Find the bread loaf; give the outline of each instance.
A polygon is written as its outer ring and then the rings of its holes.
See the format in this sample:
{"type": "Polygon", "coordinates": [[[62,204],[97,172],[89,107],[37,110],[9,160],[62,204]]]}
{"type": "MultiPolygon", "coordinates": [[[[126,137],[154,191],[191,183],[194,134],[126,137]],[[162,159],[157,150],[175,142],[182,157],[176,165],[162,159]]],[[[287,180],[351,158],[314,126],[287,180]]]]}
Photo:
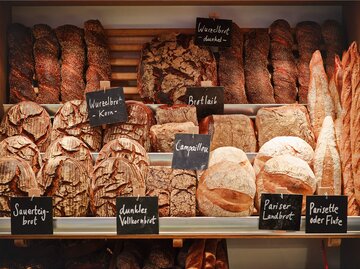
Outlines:
{"type": "Polygon", "coordinates": [[[135,165],[131,163],[127,160],[121,157],[110,157],[95,166],[92,178],[90,194],[90,202],[92,213],[96,216],[108,217],[116,215],[116,197],[121,196],[145,196],[145,181],[141,174],[140,169],[135,165]]]}
{"type": "Polygon", "coordinates": [[[96,164],[98,164],[104,160],[108,159],[110,157],[122,157],[126,159],[131,163],[135,165],[139,168],[144,179],[148,178],[147,177],[148,171],[148,167],[150,164],[150,160],[148,155],[146,151],[139,143],[134,140],[126,138],[119,138],[111,141],[106,144],[100,151],[96,160],[96,164]]]}
{"type": "Polygon", "coordinates": [[[216,255],[216,261],[215,268],[218,269],[229,269],[228,257],[227,255],[226,246],[226,242],[225,240],[221,240],[218,244],[217,246],[216,255]]]}
{"type": "Polygon", "coordinates": [[[89,123],[88,117],[88,113],[86,101],[82,100],[74,100],[65,103],[55,114],[53,124],[53,128],[51,134],[51,140],[54,141],[59,138],[66,136],[74,136],[78,138],[84,142],[88,146],[91,151],[99,151],[101,148],[102,132],[101,127],[91,127],[89,123]]]}
{"type": "Polygon", "coordinates": [[[201,121],[199,125],[201,134],[211,134],[211,150],[221,147],[227,146],[231,146],[236,147],[246,152],[257,152],[257,141],[254,128],[254,125],[252,121],[248,116],[239,114],[237,115],[214,115],[208,116],[201,121]]]}
{"type": "Polygon", "coordinates": [[[60,88],[61,84],[60,69],[59,59],[60,51],[59,44],[54,31],[47,24],[36,24],[32,30],[35,39],[33,51],[35,62],[35,73],[38,84],[38,92],[36,100],[37,103],[48,104],[57,104],[60,100],[60,88]]]}
{"type": "Polygon", "coordinates": [[[291,155],[280,155],[282,156],[277,156],[270,159],[266,162],[263,168],[257,176],[256,186],[257,188],[257,195],[258,199],[256,201],[258,210],[260,207],[260,199],[262,193],[276,193],[277,187],[286,188],[288,193],[293,194],[300,194],[304,195],[304,202],[305,200],[305,196],[314,194],[316,187],[316,182],[315,175],[306,161],[291,155]]]}
{"type": "Polygon", "coordinates": [[[91,174],[93,170],[93,159],[90,150],[84,142],[77,138],[72,136],[64,136],[53,141],[47,149],[43,157],[45,162],[52,158],[59,156],[65,156],[73,158],[80,162],[86,169],[89,174],[91,174]]]}
{"type": "Polygon", "coordinates": [[[216,252],[219,240],[217,239],[207,239],[205,244],[204,257],[204,261],[205,263],[203,267],[205,269],[215,269],[216,261],[216,252]]]}
{"type": "Polygon", "coordinates": [[[320,51],[318,50],[314,52],[309,65],[310,69],[310,79],[308,91],[308,98],[307,96],[309,114],[314,133],[316,138],[318,138],[321,127],[325,117],[328,116],[335,118],[335,111],[333,102],[329,91],[327,75],[326,75],[320,51]]]}
{"type": "Polygon", "coordinates": [[[271,84],[270,78],[271,76],[267,67],[268,63],[268,58],[270,47],[270,38],[267,30],[263,29],[258,29],[250,32],[246,35],[245,46],[245,77],[246,93],[249,103],[257,103],[261,104],[270,103],[275,103],[274,94],[274,90],[271,84]]]}
{"type": "Polygon", "coordinates": [[[84,23],[84,37],[86,45],[87,59],[86,81],[86,85],[85,92],[88,92],[100,89],[100,81],[109,81],[111,77],[110,52],[108,47],[106,34],[104,29],[99,20],[89,20],[84,23]]]}
{"type": "Polygon", "coordinates": [[[143,99],[157,103],[171,104],[185,102],[184,97],[186,87],[195,86],[200,86],[200,81],[211,81],[214,86],[217,85],[217,75],[215,59],[209,48],[195,46],[192,36],[188,35],[171,33],[167,35],[161,36],[156,38],[150,42],[145,44],[142,50],[140,62],[138,68],[137,83],[140,95],[143,99]]]}
{"type": "Polygon", "coordinates": [[[22,135],[27,137],[35,143],[41,152],[44,152],[50,143],[51,120],[49,115],[45,109],[39,105],[33,102],[29,101],[23,101],[13,106],[8,110],[1,123],[1,138],[4,139],[11,136],[18,135],[22,135]]]}
{"type": "Polygon", "coordinates": [[[245,90],[244,62],[243,57],[244,35],[236,24],[232,23],[231,47],[223,50],[219,52],[219,65],[218,69],[219,85],[224,86],[224,103],[233,103],[237,104],[244,103],[248,103],[248,102],[245,90]]]}
{"type": "Polygon", "coordinates": [[[172,152],[173,148],[173,143],[175,139],[175,134],[180,133],[189,133],[198,134],[200,129],[191,122],[186,122],[184,123],[168,123],[160,125],[153,125],[150,129],[150,137],[152,146],[154,151],[161,152],[172,152]]]}
{"type": "Polygon", "coordinates": [[[28,162],[36,175],[42,165],[42,161],[39,149],[30,139],[25,136],[19,135],[9,137],[0,142],[0,156],[9,156],[18,157],[28,162]]]}
{"type": "Polygon", "coordinates": [[[38,174],[37,179],[39,183],[39,187],[43,191],[45,196],[53,196],[53,208],[54,216],[61,217],[83,217],[87,215],[89,200],[90,179],[86,168],[81,163],[70,157],[64,156],[60,156],[49,159],[45,162],[38,174]]]}
{"type": "Polygon", "coordinates": [[[83,29],[81,29],[73,25],[64,25],[56,28],[55,32],[61,47],[61,99],[63,103],[73,100],[80,99],[80,100],[85,98],[84,94],[85,86],[84,78],[85,58],[85,50],[84,33],[83,29]]]}
{"type": "Polygon", "coordinates": [[[256,175],[258,175],[267,161],[274,157],[288,154],[299,158],[307,162],[311,168],[313,166],[314,152],[313,148],[306,142],[302,139],[298,137],[290,136],[278,136],[280,137],[275,137],[267,142],[260,148],[258,153],[255,158],[253,167],[256,175]]]}
{"type": "Polygon", "coordinates": [[[154,243],[153,243],[150,250],[148,258],[150,262],[154,265],[159,268],[171,268],[174,266],[175,256],[174,250],[172,246],[169,241],[158,241],[154,243]]]}
{"type": "Polygon", "coordinates": [[[315,151],[314,160],[314,172],[316,179],[318,188],[323,187],[329,188],[327,195],[341,195],[341,170],[340,157],[337,149],[335,135],[334,122],[330,116],[326,116],[323,123],[318,139],[315,151]]]}
{"type": "Polygon", "coordinates": [[[203,257],[205,248],[205,244],[206,240],[204,239],[197,239],[196,241],[195,239],[189,249],[185,267],[187,269],[202,269],[204,264],[203,257]]]}
{"type": "Polygon", "coordinates": [[[291,28],[288,22],[284,20],[275,20],[269,28],[270,40],[271,40],[270,49],[271,62],[273,70],[272,79],[274,86],[274,96],[276,103],[284,104],[291,103],[295,103],[297,99],[297,88],[296,84],[297,80],[297,69],[295,59],[292,50],[294,43],[293,37],[291,32],[291,28]]]}
{"type": "Polygon", "coordinates": [[[123,137],[132,139],[136,141],[142,145],[147,151],[151,151],[151,147],[149,134],[150,128],[155,122],[152,110],[144,104],[140,102],[132,101],[126,101],[126,107],[128,115],[128,119],[126,123],[118,123],[107,125],[104,131],[103,144],[107,143],[114,139],[123,137]]]}
{"type": "Polygon", "coordinates": [[[260,147],[265,143],[271,139],[278,136],[296,136],[306,141],[310,146],[315,147],[315,139],[313,131],[311,125],[309,116],[306,108],[301,105],[294,104],[285,106],[272,108],[261,108],[258,112],[256,118],[256,125],[258,132],[258,142],[260,147]]]}
{"type": "Polygon", "coordinates": [[[334,120],[335,120],[341,117],[341,106],[339,93],[341,92],[341,88],[337,88],[342,86],[337,84],[339,79],[337,77],[340,73],[339,69],[341,69],[341,62],[339,56],[336,55],[335,60],[334,72],[331,77],[330,79],[328,89],[329,87],[329,93],[331,97],[332,102],[334,106],[334,111],[335,115],[334,116],[334,120]]]}
{"type": "Polygon", "coordinates": [[[36,101],[36,93],[33,87],[34,69],[33,46],[33,40],[31,30],[23,25],[22,24],[14,23],[9,26],[7,34],[8,55],[9,73],[8,78],[10,93],[10,103],[17,103],[23,101],[36,101]]]}
{"type": "Polygon", "coordinates": [[[142,259],[143,261],[144,256],[141,242],[139,242],[132,240],[126,240],[128,241],[124,241],[124,245],[121,252],[119,253],[114,253],[117,255],[116,260],[116,268],[119,269],[127,268],[136,269],[141,269],[142,259]]]}
{"type": "Polygon", "coordinates": [[[193,122],[195,126],[199,124],[198,123],[196,111],[196,107],[183,104],[180,104],[171,106],[165,105],[159,106],[156,110],[156,123],[158,124],[162,124],[174,122],[180,123],[187,122],[193,122]]]}
{"type": "Polygon", "coordinates": [[[0,217],[10,217],[10,197],[27,196],[30,189],[38,188],[38,185],[33,170],[28,162],[17,157],[5,156],[7,157],[0,157],[0,217]]]}
{"type": "Polygon", "coordinates": [[[195,172],[190,170],[173,169],[169,167],[157,166],[153,166],[149,168],[149,173],[146,179],[146,196],[157,196],[159,205],[159,217],[194,217],[196,214],[196,185],[197,181],[195,172]]]}

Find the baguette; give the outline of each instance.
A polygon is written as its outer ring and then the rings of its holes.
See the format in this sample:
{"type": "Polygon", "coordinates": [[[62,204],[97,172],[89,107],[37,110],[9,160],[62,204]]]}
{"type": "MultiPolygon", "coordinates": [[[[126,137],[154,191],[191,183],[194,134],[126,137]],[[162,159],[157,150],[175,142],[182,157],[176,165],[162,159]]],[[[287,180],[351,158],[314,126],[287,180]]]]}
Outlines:
{"type": "Polygon", "coordinates": [[[191,246],[190,246],[186,260],[185,268],[188,269],[202,269],[203,263],[203,256],[205,248],[205,239],[197,239],[199,240],[195,240],[191,246]]]}

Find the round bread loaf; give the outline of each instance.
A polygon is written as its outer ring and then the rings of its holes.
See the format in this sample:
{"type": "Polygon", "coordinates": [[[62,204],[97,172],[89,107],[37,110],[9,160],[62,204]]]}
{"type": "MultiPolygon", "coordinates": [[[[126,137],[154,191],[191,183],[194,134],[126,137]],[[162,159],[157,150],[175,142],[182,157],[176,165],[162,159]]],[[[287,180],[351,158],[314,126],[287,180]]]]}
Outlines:
{"type": "Polygon", "coordinates": [[[0,217],[5,216],[10,217],[10,197],[23,196],[28,196],[28,191],[31,189],[37,188],[38,186],[35,175],[29,163],[17,157],[4,156],[6,157],[0,157],[0,217]]]}
{"type": "Polygon", "coordinates": [[[64,156],[60,156],[48,159],[39,172],[37,178],[39,185],[45,196],[53,196],[53,206],[54,216],[61,217],[79,217],[86,216],[87,214],[89,202],[89,195],[90,179],[84,165],[78,161],[70,157],[64,156]]]}
{"type": "Polygon", "coordinates": [[[89,123],[88,117],[88,113],[86,101],[82,100],[74,100],[65,103],[56,113],[54,117],[53,129],[51,133],[51,141],[54,141],[59,138],[66,136],[74,136],[78,138],[84,142],[88,146],[91,151],[98,151],[101,149],[102,137],[102,131],[101,127],[91,127],[89,123]]]}
{"type": "Polygon", "coordinates": [[[314,152],[312,147],[304,140],[298,137],[292,136],[280,136],[272,139],[265,143],[260,149],[254,160],[254,169],[256,176],[260,172],[266,162],[273,157],[278,156],[289,154],[293,156],[297,157],[307,162],[311,168],[313,164],[314,152]]]}
{"type": "Polygon", "coordinates": [[[40,170],[42,163],[40,152],[38,148],[30,139],[25,136],[18,135],[16,136],[12,136],[5,139],[0,143],[0,156],[16,156],[28,162],[32,168],[35,174],[40,170]]]}
{"type": "Polygon", "coordinates": [[[59,156],[67,156],[75,159],[85,166],[89,174],[93,171],[93,159],[89,148],[84,142],[77,138],[73,136],[66,136],[59,138],[52,142],[45,153],[44,158],[43,156],[44,162],[52,158],[59,156]]]}
{"type": "Polygon", "coordinates": [[[221,216],[226,217],[245,216],[250,215],[253,211],[253,204],[256,190],[254,172],[249,172],[252,168],[249,161],[240,164],[235,162],[225,160],[210,166],[201,176],[198,184],[197,195],[196,194],[199,211],[206,216],[221,216]]]}
{"type": "Polygon", "coordinates": [[[263,168],[257,176],[256,187],[257,185],[257,195],[258,199],[256,199],[258,209],[259,208],[261,195],[263,193],[276,193],[277,187],[286,188],[288,193],[293,194],[301,194],[305,196],[314,194],[316,187],[316,180],[313,172],[307,162],[297,157],[288,154],[286,155],[277,156],[268,160],[265,164],[263,168]]]}
{"type": "Polygon", "coordinates": [[[91,187],[90,200],[92,213],[96,216],[116,216],[116,197],[121,196],[145,196],[145,181],[139,168],[135,165],[129,162],[128,160],[121,157],[110,157],[95,166],[92,178],[91,187]]]}
{"type": "Polygon", "coordinates": [[[2,140],[8,137],[18,135],[22,135],[27,137],[35,143],[41,152],[44,152],[50,143],[50,139],[51,123],[50,117],[46,110],[38,104],[34,102],[28,101],[23,101],[13,106],[8,110],[1,123],[1,129],[0,131],[2,140]]]}
{"type": "Polygon", "coordinates": [[[150,164],[150,160],[146,151],[139,143],[132,139],[124,138],[118,138],[109,142],[102,148],[97,157],[96,164],[98,164],[104,160],[110,157],[122,157],[126,159],[131,163],[139,167],[142,175],[145,180],[148,172],[148,168],[150,164]]]}

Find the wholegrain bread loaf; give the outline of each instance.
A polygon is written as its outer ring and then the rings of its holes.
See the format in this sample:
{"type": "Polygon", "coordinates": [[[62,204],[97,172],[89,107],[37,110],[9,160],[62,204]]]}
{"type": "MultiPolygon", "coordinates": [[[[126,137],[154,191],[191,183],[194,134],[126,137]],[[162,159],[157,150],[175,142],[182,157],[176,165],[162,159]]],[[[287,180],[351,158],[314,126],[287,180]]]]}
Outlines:
{"type": "Polygon", "coordinates": [[[86,169],[78,160],[65,156],[60,156],[58,157],[50,158],[43,166],[37,175],[37,179],[39,183],[39,187],[43,191],[45,196],[53,196],[53,208],[54,216],[61,217],[82,217],[86,216],[88,211],[89,201],[90,178],[86,169]]]}
{"type": "Polygon", "coordinates": [[[17,136],[12,136],[5,139],[0,143],[0,156],[15,156],[20,158],[28,162],[32,168],[35,174],[39,171],[42,164],[42,159],[38,148],[30,139],[25,136],[19,135],[15,135],[17,136]]]}
{"type": "Polygon", "coordinates": [[[194,106],[187,105],[183,104],[178,104],[173,106],[163,105],[159,106],[156,110],[156,123],[158,124],[162,124],[174,122],[180,123],[187,122],[193,122],[195,126],[199,124],[198,123],[196,111],[196,107],[194,106]]]}
{"type": "Polygon", "coordinates": [[[258,132],[258,142],[260,147],[265,143],[271,139],[278,136],[296,136],[304,140],[311,146],[315,149],[315,137],[311,125],[309,116],[306,108],[302,105],[293,104],[279,107],[263,108],[258,111],[256,118],[256,125],[258,132]]]}
{"type": "Polygon", "coordinates": [[[35,143],[41,152],[44,152],[50,143],[51,120],[49,115],[45,109],[39,105],[33,102],[29,101],[25,101],[18,103],[11,107],[3,118],[1,124],[1,140],[13,136],[18,135],[22,135],[27,137],[35,143]]]}

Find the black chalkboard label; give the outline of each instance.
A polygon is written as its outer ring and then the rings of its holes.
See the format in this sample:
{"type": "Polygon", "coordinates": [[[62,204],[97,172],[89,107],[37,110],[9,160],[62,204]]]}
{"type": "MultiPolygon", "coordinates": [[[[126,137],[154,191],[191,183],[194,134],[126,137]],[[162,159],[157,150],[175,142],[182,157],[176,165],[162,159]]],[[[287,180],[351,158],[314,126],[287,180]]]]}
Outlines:
{"type": "Polygon", "coordinates": [[[210,135],[188,134],[176,134],[174,143],[172,163],[172,168],[176,169],[199,170],[203,170],[207,169],[208,165],[210,148],[210,135]]]}
{"type": "Polygon", "coordinates": [[[348,204],[347,196],[323,196],[316,195],[312,196],[306,196],[306,233],[347,233],[347,202],[348,204]]]}
{"type": "Polygon", "coordinates": [[[122,86],[118,88],[114,88],[86,93],[86,97],[90,124],[92,127],[101,125],[114,123],[121,122],[126,122],[128,117],[126,108],[124,95],[122,86]]]}
{"type": "Polygon", "coordinates": [[[197,117],[200,119],[205,117],[209,115],[218,114],[224,114],[224,87],[188,87],[186,93],[186,103],[190,105],[195,105],[197,112],[197,117]]]}
{"type": "Polygon", "coordinates": [[[295,231],[300,230],[301,213],[302,205],[302,195],[284,194],[261,194],[261,205],[259,219],[259,229],[274,230],[284,230],[295,231]]]}
{"type": "Polygon", "coordinates": [[[158,197],[117,197],[116,201],[117,213],[117,234],[158,234],[159,232],[158,200],[158,197]]]}
{"type": "Polygon", "coordinates": [[[195,44],[201,46],[227,47],[230,47],[231,43],[232,24],[231,20],[218,19],[206,18],[197,18],[196,23],[195,44]]]}
{"type": "Polygon", "coordinates": [[[52,204],[52,197],[14,197],[10,199],[11,213],[11,233],[15,235],[36,234],[53,234],[53,227],[52,204]]]}

